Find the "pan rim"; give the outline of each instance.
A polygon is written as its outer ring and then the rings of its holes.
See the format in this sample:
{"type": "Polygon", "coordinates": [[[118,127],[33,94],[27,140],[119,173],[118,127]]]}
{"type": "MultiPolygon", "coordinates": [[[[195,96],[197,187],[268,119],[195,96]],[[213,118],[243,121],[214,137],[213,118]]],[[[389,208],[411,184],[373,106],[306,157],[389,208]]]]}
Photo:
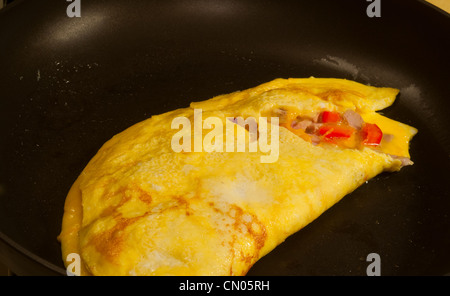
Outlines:
{"type": "MultiPolygon", "coordinates": [[[[4,233],[0,231],[0,240],[10,248],[15,249],[13,250],[20,252],[22,256],[23,255],[27,257],[27,258],[40,264],[54,272],[61,275],[65,274],[65,270],[63,268],[56,265],[30,251],[23,247],[4,233]]],[[[11,271],[15,272],[14,270],[11,271]]],[[[9,265],[8,268],[10,268],[9,265]]]]}
{"type": "Polygon", "coordinates": [[[425,0],[415,0],[418,2],[433,9],[437,12],[448,18],[450,18],[450,13],[433,4],[432,3],[425,0]]]}

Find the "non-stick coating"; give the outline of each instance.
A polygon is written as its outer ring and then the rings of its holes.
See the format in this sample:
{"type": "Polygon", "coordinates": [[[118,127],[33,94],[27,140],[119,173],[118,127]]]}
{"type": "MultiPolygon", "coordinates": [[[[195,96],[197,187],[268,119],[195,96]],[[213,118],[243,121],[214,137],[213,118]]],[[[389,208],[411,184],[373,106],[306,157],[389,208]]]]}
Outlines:
{"type": "Polygon", "coordinates": [[[381,17],[368,18],[365,10],[371,2],[362,0],[268,1],[198,0],[184,1],[81,1],[81,18],[67,18],[66,9],[70,2],[56,1],[17,1],[0,14],[0,257],[17,274],[64,274],[60,245],[55,238],[59,234],[65,196],[76,177],[104,142],[127,127],[148,117],[221,94],[252,87],[279,77],[328,77],[345,78],[372,85],[400,88],[400,94],[394,105],[383,111],[385,115],[419,128],[419,132],[410,145],[414,165],[396,173],[383,173],[355,191],[254,265],[248,274],[257,275],[366,275],[368,253],[379,253],[382,275],[421,275],[450,273],[450,194],[449,179],[450,132],[449,52],[450,20],[448,15],[420,1],[381,1],[381,17]]]}

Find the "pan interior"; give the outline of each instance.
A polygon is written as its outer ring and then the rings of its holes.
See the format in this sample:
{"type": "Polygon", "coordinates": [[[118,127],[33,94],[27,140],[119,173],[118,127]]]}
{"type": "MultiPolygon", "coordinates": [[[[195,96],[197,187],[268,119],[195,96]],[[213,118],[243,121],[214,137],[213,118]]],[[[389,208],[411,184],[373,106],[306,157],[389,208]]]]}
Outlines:
{"type": "Polygon", "coordinates": [[[411,153],[415,165],[393,174],[382,174],[351,194],[257,263],[250,271],[251,275],[364,275],[368,264],[365,259],[369,253],[378,253],[383,261],[383,275],[411,275],[442,274],[450,271],[449,173],[441,168],[449,168],[450,134],[444,127],[449,126],[448,62],[450,18],[419,1],[383,1],[381,18],[369,18],[366,13],[368,2],[364,1],[221,1],[135,1],[131,3],[111,0],[107,2],[83,2],[81,18],[69,18],[66,14],[67,3],[63,1],[21,1],[0,13],[0,38],[3,48],[0,60],[2,91],[0,100],[0,230],[24,255],[61,273],[63,269],[60,246],[55,237],[59,234],[65,196],[79,173],[105,141],[131,125],[152,116],[221,94],[248,88],[279,77],[330,77],[351,79],[366,84],[399,88],[401,93],[393,106],[384,111],[385,115],[418,128],[419,132],[412,142],[411,153]]]}

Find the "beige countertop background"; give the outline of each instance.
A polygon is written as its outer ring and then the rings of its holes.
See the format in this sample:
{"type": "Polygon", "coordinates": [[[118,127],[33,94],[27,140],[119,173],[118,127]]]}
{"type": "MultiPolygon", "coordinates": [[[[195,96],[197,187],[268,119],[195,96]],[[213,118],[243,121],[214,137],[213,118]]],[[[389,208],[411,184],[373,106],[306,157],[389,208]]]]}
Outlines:
{"type": "Polygon", "coordinates": [[[449,13],[450,13],[450,0],[425,0],[428,2],[436,6],[449,13]]]}
{"type": "MultiPolygon", "coordinates": [[[[449,13],[450,13],[450,0],[428,0],[426,1],[436,6],[449,13]]],[[[8,270],[9,269],[5,266],[0,262],[0,276],[4,276],[9,274],[8,270]]],[[[5,4],[3,3],[6,3],[6,0],[0,0],[0,10],[5,4]]]]}

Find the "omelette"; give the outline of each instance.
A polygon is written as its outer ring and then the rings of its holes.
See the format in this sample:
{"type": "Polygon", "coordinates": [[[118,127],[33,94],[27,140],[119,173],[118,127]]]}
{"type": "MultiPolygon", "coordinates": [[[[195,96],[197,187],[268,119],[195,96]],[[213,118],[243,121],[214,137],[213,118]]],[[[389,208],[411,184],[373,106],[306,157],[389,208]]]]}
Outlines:
{"type": "Polygon", "coordinates": [[[312,77],[303,78],[277,79],[249,89],[217,96],[205,101],[191,103],[189,107],[154,116],[130,127],[107,141],[90,161],[72,186],[66,198],[61,232],[59,236],[64,263],[68,266],[67,255],[78,254],[81,261],[81,275],[245,275],[255,262],[267,254],[288,237],[304,227],[345,196],[378,174],[385,171],[393,172],[412,164],[409,152],[409,141],[418,132],[415,128],[388,118],[376,112],[390,106],[395,100],[398,90],[393,88],[368,86],[350,80],[312,77]],[[260,161],[272,151],[264,149],[233,151],[218,148],[238,141],[239,132],[246,137],[246,145],[262,140],[275,145],[276,154],[272,161],[260,161]],[[204,129],[200,141],[196,140],[195,114],[199,109],[202,113],[201,123],[213,117],[215,124],[228,138],[213,137],[203,143],[203,149],[189,149],[206,138],[214,125],[199,125],[204,129]],[[178,117],[193,125],[182,129],[173,124],[178,117]],[[223,128],[231,124],[238,132],[229,133],[223,128]],[[235,118],[254,119],[243,123],[235,118]],[[249,129],[250,123],[256,124],[257,130],[249,129]],[[174,149],[174,143],[180,145],[186,149],[174,149]],[[212,144],[217,149],[206,149],[212,144]]]}

